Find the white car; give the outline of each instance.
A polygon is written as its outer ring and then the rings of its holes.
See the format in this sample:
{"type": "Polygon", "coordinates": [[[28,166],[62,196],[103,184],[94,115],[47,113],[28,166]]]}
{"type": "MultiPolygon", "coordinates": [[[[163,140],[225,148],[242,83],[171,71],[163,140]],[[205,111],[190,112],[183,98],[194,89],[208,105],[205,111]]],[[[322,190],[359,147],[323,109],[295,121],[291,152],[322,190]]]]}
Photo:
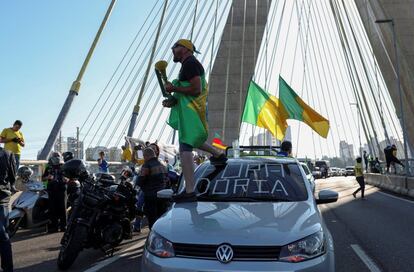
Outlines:
{"type": "MultiPolygon", "coordinates": [[[[173,203],[171,209],[162,216],[154,225],[147,239],[142,259],[142,271],[150,272],[239,271],[335,271],[334,260],[334,250],[332,237],[316,204],[336,202],[339,194],[328,190],[319,191],[318,198],[313,197],[311,186],[297,160],[292,158],[243,157],[239,159],[229,159],[226,165],[214,166],[207,162],[199,166],[195,174],[197,183],[196,188],[197,202],[185,203],[173,203]]],[[[171,199],[173,192],[169,189],[158,192],[158,198],[171,199]]],[[[180,188],[182,190],[185,182],[181,181],[180,188]]]]}

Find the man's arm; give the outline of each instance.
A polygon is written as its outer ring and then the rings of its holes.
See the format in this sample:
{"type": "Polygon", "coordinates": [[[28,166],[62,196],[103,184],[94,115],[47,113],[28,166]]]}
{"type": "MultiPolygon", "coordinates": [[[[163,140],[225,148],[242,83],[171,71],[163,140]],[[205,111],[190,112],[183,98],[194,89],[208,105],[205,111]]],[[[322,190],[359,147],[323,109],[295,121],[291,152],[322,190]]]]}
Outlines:
{"type": "Polygon", "coordinates": [[[137,185],[142,188],[143,185],[147,182],[149,175],[150,171],[149,168],[147,168],[144,164],[141,168],[140,173],[138,180],[138,181],[137,185]]]}
{"type": "Polygon", "coordinates": [[[6,130],[5,128],[0,135],[0,143],[7,143],[12,141],[14,139],[10,138],[12,139],[7,139],[7,135],[6,130]]]}
{"type": "Polygon", "coordinates": [[[186,95],[195,96],[199,96],[197,95],[201,94],[202,89],[201,82],[201,77],[199,76],[195,76],[189,80],[190,86],[186,87],[178,87],[174,86],[170,83],[167,83],[165,87],[167,92],[171,93],[172,92],[182,93],[186,95]]]}
{"type": "Polygon", "coordinates": [[[25,147],[25,142],[23,134],[21,132],[21,137],[19,142],[18,143],[20,146],[25,147]]]}

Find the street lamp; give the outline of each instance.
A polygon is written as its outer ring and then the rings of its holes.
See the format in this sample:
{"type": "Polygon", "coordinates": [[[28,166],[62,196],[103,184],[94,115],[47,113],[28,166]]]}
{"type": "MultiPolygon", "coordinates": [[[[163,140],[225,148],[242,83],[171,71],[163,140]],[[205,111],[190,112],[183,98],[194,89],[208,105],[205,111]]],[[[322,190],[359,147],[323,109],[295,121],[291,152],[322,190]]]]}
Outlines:
{"type": "Polygon", "coordinates": [[[399,100],[401,116],[400,115],[403,133],[404,149],[404,153],[406,165],[405,168],[406,176],[409,176],[410,172],[409,169],[408,154],[407,137],[407,133],[405,124],[405,120],[403,106],[402,93],[400,79],[399,64],[399,60],[397,50],[397,48],[395,30],[395,26],[394,19],[379,19],[381,20],[377,20],[374,22],[378,24],[387,23],[391,23],[392,32],[393,36],[393,41],[395,57],[397,78],[397,86],[399,94],[399,100]]]}
{"type": "Polygon", "coordinates": [[[362,116],[361,116],[359,104],[358,102],[354,103],[350,103],[351,106],[356,106],[357,110],[357,115],[359,116],[358,123],[358,130],[359,146],[359,151],[358,149],[360,157],[362,157],[361,149],[362,149],[361,139],[360,126],[362,116]]]}

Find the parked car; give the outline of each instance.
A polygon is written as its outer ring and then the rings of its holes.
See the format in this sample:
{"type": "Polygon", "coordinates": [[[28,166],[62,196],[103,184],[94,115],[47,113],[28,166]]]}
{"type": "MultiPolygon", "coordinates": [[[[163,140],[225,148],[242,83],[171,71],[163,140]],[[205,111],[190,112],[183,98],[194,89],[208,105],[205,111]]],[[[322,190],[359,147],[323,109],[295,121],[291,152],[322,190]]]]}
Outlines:
{"type": "MultiPolygon", "coordinates": [[[[171,207],[154,225],[147,239],[142,259],[142,271],[156,272],[195,271],[335,271],[333,239],[323,220],[317,204],[335,202],[338,197],[338,193],[328,190],[320,191],[317,198],[313,197],[311,186],[295,158],[242,157],[237,159],[229,159],[226,165],[215,166],[206,161],[198,167],[195,173],[197,202],[183,203],[173,203],[171,207]]],[[[159,198],[172,200],[173,190],[168,189],[158,192],[159,198]]],[[[179,191],[184,190],[185,182],[182,178],[179,191]]]]}
{"type": "Polygon", "coordinates": [[[347,166],[346,168],[346,172],[345,176],[354,176],[355,174],[354,166],[347,166]]]}
{"type": "Polygon", "coordinates": [[[315,162],[315,166],[320,168],[321,174],[323,178],[325,178],[329,177],[329,171],[330,165],[329,161],[324,160],[320,160],[315,162]]]}
{"type": "Polygon", "coordinates": [[[346,174],[346,169],[344,168],[340,168],[339,170],[340,176],[345,176],[346,174]]]}
{"type": "Polygon", "coordinates": [[[321,172],[319,167],[314,167],[314,171],[313,169],[312,174],[315,179],[319,179],[322,178],[322,172],[321,172]]]}

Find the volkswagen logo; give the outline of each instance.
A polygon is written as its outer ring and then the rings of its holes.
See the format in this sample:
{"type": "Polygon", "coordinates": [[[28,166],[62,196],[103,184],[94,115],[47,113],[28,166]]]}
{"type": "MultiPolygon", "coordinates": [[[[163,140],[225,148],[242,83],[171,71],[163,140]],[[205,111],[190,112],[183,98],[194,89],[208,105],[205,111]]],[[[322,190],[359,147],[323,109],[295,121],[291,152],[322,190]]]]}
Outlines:
{"type": "Polygon", "coordinates": [[[229,263],[233,258],[233,250],[230,245],[227,244],[223,244],[219,246],[216,251],[216,256],[219,261],[223,263],[229,263]]]}

